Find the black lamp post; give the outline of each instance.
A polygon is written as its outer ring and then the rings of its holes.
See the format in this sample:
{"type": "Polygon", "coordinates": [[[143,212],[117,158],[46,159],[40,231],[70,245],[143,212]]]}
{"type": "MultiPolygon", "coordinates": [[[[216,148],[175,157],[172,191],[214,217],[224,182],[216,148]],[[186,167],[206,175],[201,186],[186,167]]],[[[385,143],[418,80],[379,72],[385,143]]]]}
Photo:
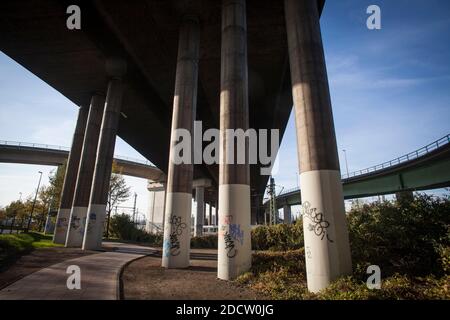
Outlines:
{"type": "Polygon", "coordinates": [[[29,218],[26,231],[27,232],[29,231],[32,219],[32,218],[34,211],[37,198],[40,185],[42,176],[42,172],[40,171],[39,170],[40,176],[38,184],[36,191],[35,197],[33,203],[31,212],[29,218]]]}

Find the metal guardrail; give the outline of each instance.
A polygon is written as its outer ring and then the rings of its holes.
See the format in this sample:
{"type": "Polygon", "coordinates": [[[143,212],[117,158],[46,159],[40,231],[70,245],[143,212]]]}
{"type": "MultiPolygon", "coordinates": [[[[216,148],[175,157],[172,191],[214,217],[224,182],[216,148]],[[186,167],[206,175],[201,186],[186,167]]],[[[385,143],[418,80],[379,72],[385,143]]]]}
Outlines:
{"type": "MultiPolygon", "coordinates": [[[[414,151],[389,161],[384,162],[380,164],[363,169],[352,172],[348,174],[341,175],[341,179],[346,179],[355,177],[366,174],[373,173],[377,171],[382,170],[406,162],[416,159],[429,153],[441,147],[450,143],[450,134],[447,135],[429,144],[414,151]]],[[[294,192],[300,189],[296,187],[288,189],[281,193],[277,196],[283,195],[294,192]]]]}
{"type": "Polygon", "coordinates": [[[416,159],[433,151],[449,143],[450,143],[450,134],[449,134],[425,146],[414,151],[394,159],[389,161],[384,162],[380,164],[363,169],[352,172],[347,175],[347,174],[342,175],[342,179],[345,179],[361,175],[370,173],[397,165],[408,161],[416,159]]]}
{"type": "Polygon", "coordinates": [[[0,140],[0,145],[4,145],[20,147],[27,147],[44,149],[53,150],[70,151],[70,148],[61,146],[45,144],[32,143],[24,142],[12,141],[0,140]]]}
{"type": "MultiPolygon", "coordinates": [[[[70,148],[62,146],[46,144],[33,143],[23,142],[14,141],[0,140],[0,145],[4,145],[18,147],[32,148],[50,150],[61,151],[65,151],[70,152],[70,148]]],[[[114,154],[114,158],[126,161],[133,162],[153,167],[157,167],[149,161],[147,160],[142,160],[125,156],[115,155],[114,154]]]]}

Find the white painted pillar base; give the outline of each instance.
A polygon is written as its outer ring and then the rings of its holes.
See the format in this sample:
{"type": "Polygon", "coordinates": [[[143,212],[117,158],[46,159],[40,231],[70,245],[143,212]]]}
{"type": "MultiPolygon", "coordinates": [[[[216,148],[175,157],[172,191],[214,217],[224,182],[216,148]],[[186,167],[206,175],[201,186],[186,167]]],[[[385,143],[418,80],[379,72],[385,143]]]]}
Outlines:
{"type": "Polygon", "coordinates": [[[176,192],[174,193],[167,193],[164,229],[164,237],[162,259],[162,266],[166,268],[185,268],[190,266],[190,246],[191,224],[192,193],[176,192]]]}
{"type": "Polygon", "coordinates": [[[251,214],[250,201],[250,186],[241,184],[224,184],[219,186],[219,218],[218,241],[218,279],[231,280],[250,269],[251,265],[251,237],[250,218],[251,214]]]}
{"type": "Polygon", "coordinates": [[[104,224],[106,215],[106,204],[91,204],[88,209],[88,218],[89,222],[86,226],[85,231],[82,247],[83,250],[98,250],[102,249],[102,241],[104,228],[104,224]]]}
{"type": "Polygon", "coordinates": [[[65,247],[79,247],[81,248],[83,240],[85,230],[87,213],[88,207],[73,207],[70,214],[70,222],[65,243],[65,247]]]}
{"type": "Polygon", "coordinates": [[[58,212],[56,222],[55,232],[54,234],[53,241],[55,244],[59,244],[64,245],[66,240],[67,232],[68,227],[70,219],[70,209],[59,209],[58,212]]]}
{"type": "Polygon", "coordinates": [[[304,235],[307,278],[308,290],[312,292],[318,292],[326,287],[339,276],[350,274],[352,270],[348,235],[342,189],[342,183],[340,177],[340,172],[336,170],[314,170],[301,173],[300,178],[304,235]]]}

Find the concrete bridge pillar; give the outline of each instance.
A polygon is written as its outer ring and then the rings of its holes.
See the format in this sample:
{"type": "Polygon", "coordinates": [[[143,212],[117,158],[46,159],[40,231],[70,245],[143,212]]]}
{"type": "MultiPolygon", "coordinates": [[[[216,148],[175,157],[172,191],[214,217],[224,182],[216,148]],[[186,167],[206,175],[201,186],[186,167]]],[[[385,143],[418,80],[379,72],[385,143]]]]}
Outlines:
{"type": "Polygon", "coordinates": [[[150,193],[149,198],[149,209],[148,213],[146,231],[150,233],[158,233],[164,230],[164,215],[166,192],[166,188],[165,183],[159,182],[149,181],[147,189],[148,189],[150,193]]]}
{"type": "Polygon", "coordinates": [[[174,99],[173,106],[172,127],[169,158],[165,214],[164,237],[162,261],[162,266],[166,268],[182,268],[189,267],[191,222],[192,194],[193,166],[193,138],[190,142],[191,150],[183,150],[183,154],[188,153],[189,163],[176,161],[179,155],[175,147],[180,139],[178,135],[181,131],[186,131],[192,136],[196,111],[199,49],[199,27],[197,19],[190,17],[185,17],[181,25],[179,37],[174,99]]]}
{"type": "Polygon", "coordinates": [[[251,266],[251,249],[250,226],[251,207],[250,202],[250,178],[249,174],[248,147],[243,150],[237,150],[245,152],[245,160],[243,164],[237,164],[237,152],[233,152],[232,163],[229,158],[234,147],[234,136],[227,136],[227,129],[241,129],[246,131],[249,125],[248,90],[246,5],[245,0],[222,0],[222,11],[221,82],[220,105],[220,144],[221,148],[219,170],[219,223],[218,246],[218,278],[225,280],[230,280],[247,271],[251,266]]]}
{"type": "Polygon", "coordinates": [[[114,72],[110,81],[108,87],[97,151],[94,173],[91,190],[86,222],[86,226],[82,246],[83,250],[96,250],[101,249],[106,209],[113,159],[116,137],[123,95],[123,84],[121,78],[124,75],[126,68],[125,62],[118,60],[113,60],[109,66],[114,72]]]}
{"type": "Polygon", "coordinates": [[[64,244],[68,227],[74,192],[81,154],[89,108],[85,106],[80,106],[77,120],[71,148],[66,166],[66,169],[61,198],[61,203],[57,214],[55,231],[53,239],[53,242],[59,244],[64,244]]]}
{"type": "Polygon", "coordinates": [[[208,225],[213,225],[212,222],[212,205],[213,204],[209,203],[209,214],[208,221],[208,225]]]}
{"type": "Polygon", "coordinates": [[[196,192],[195,191],[196,206],[195,224],[194,235],[195,237],[202,236],[203,234],[203,227],[205,223],[204,219],[205,215],[204,191],[204,186],[198,186],[195,188],[196,192]]]}
{"type": "Polygon", "coordinates": [[[396,198],[397,202],[402,203],[406,203],[411,202],[414,200],[414,196],[413,191],[400,191],[395,193],[396,198]]]}
{"type": "Polygon", "coordinates": [[[94,94],[91,99],[89,114],[84,138],[82,151],[76,183],[73,202],[70,214],[70,222],[65,243],[65,247],[81,247],[83,240],[85,228],[91,188],[94,171],[96,156],[103,111],[105,102],[105,98],[98,94],[94,94]]]}
{"type": "Polygon", "coordinates": [[[316,292],[328,286],[330,282],[340,276],[352,273],[351,260],[347,226],[340,175],[337,149],[328,82],[320,29],[317,1],[313,0],[285,0],[285,10],[290,66],[292,87],[297,133],[300,178],[304,232],[308,289],[312,292],[316,292]]]}
{"type": "Polygon", "coordinates": [[[283,207],[284,221],[285,224],[290,224],[292,223],[291,206],[289,204],[285,204],[283,207]]]}
{"type": "Polygon", "coordinates": [[[218,202],[216,199],[214,202],[214,212],[213,225],[216,226],[218,225],[218,202]]]}
{"type": "Polygon", "coordinates": [[[44,234],[53,234],[54,232],[55,225],[52,220],[52,217],[54,217],[54,215],[52,215],[50,209],[49,212],[47,215],[45,224],[44,229],[44,234]]]}

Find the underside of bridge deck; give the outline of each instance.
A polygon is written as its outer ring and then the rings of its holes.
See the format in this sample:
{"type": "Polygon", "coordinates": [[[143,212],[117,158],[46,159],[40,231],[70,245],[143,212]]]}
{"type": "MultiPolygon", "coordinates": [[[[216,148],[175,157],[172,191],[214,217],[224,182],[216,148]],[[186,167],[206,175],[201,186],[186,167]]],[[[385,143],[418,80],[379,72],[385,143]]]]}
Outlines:
{"type": "MultiPolygon", "coordinates": [[[[45,0],[5,0],[0,2],[1,17],[0,24],[0,49],[6,54],[57,90],[77,105],[88,105],[93,92],[106,92],[108,76],[105,70],[105,60],[113,55],[126,59],[129,68],[124,81],[126,86],[118,135],[159,168],[167,172],[168,157],[179,27],[182,17],[187,14],[198,15],[200,24],[200,50],[197,109],[197,119],[203,121],[203,130],[219,127],[220,68],[221,40],[221,14],[220,1],[140,0],[129,2],[118,0],[74,1],[45,0]],[[77,3],[81,9],[81,30],[67,30],[67,6],[77,3]]],[[[249,128],[280,129],[280,138],[284,132],[292,106],[291,84],[289,70],[283,1],[261,0],[247,0],[249,99],[249,128]]],[[[259,165],[251,165],[251,185],[254,193],[263,193],[268,176],[260,176],[259,165]]],[[[218,166],[196,165],[194,172],[195,178],[210,177],[215,185],[218,181],[218,166]]],[[[320,11],[324,4],[324,0],[318,0],[320,11]]]]}

